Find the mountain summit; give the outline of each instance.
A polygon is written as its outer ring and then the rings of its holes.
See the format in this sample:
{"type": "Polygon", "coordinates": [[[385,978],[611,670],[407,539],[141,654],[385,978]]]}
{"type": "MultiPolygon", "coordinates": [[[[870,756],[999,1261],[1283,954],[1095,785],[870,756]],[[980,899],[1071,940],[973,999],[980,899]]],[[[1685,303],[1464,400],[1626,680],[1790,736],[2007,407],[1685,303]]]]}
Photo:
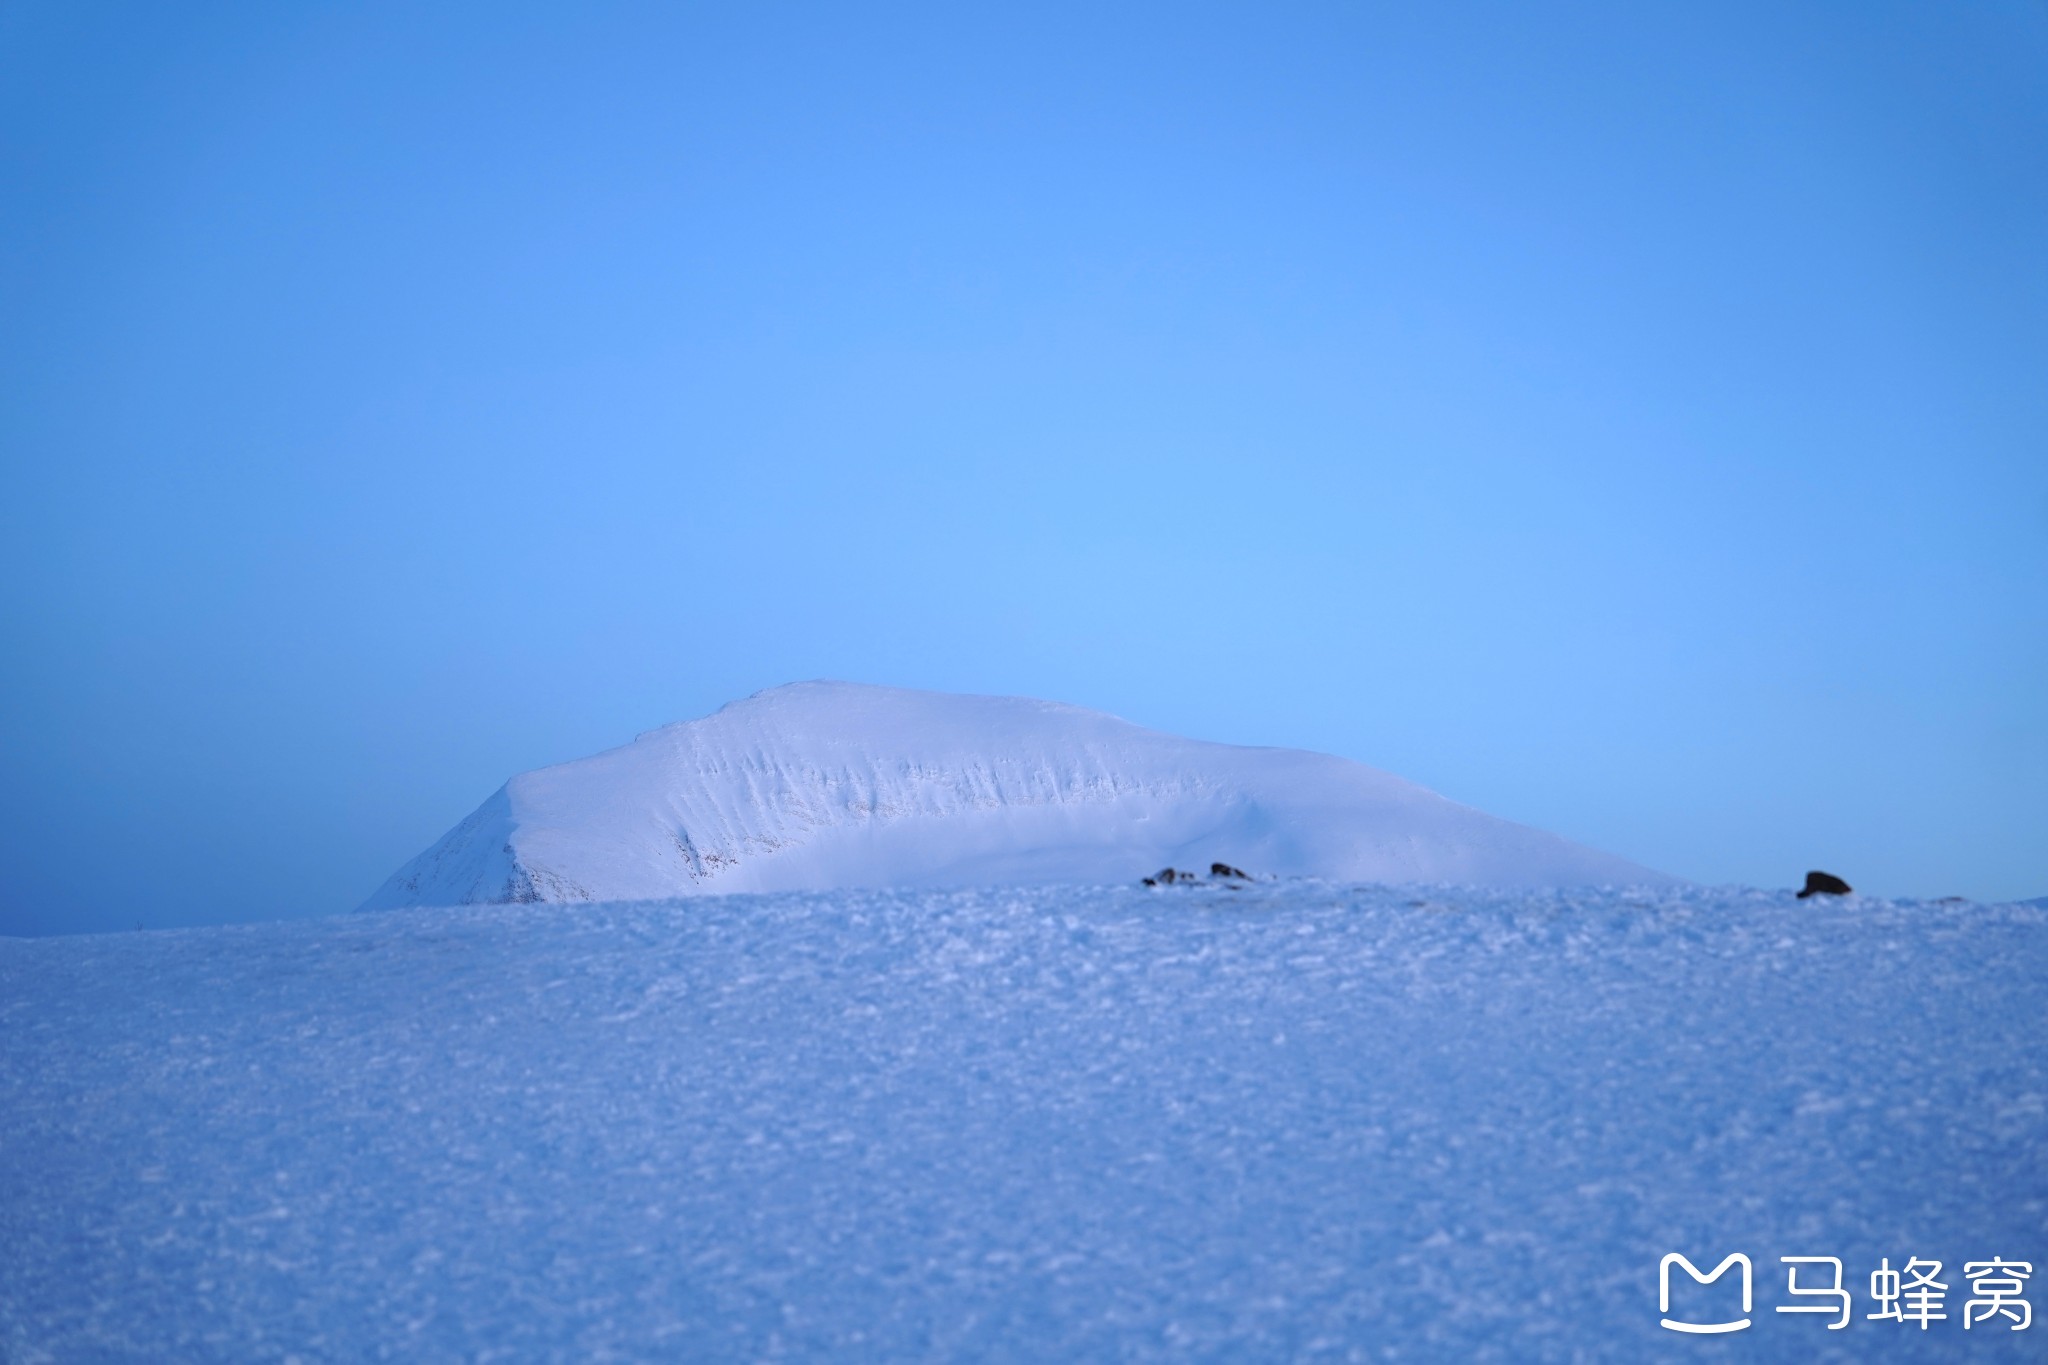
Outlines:
{"type": "Polygon", "coordinates": [[[834,682],[807,682],[766,690],[701,719],[649,731],[615,750],[515,776],[448,834],[393,875],[362,908],[472,903],[641,900],[728,892],[1061,883],[1131,883],[1165,864],[1207,866],[1216,859],[1254,872],[1354,882],[1449,882],[1489,886],[1667,883],[1672,879],[1564,839],[1465,807],[1396,777],[1332,755],[1185,740],[1074,706],[1024,699],[953,695],[834,682]]]}

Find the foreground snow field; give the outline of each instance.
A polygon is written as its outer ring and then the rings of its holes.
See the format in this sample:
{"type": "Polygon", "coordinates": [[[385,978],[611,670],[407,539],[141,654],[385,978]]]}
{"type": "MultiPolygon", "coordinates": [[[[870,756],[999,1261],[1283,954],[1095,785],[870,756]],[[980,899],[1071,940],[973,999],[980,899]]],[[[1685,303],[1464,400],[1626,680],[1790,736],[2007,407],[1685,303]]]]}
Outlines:
{"type": "MultiPolygon", "coordinates": [[[[1411,1360],[2042,1360],[2048,1324],[1963,1323],[1966,1261],[2031,1261],[2030,1305],[2048,1304],[2048,909],[1693,890],[1519,894],[1289,884],[1252,889],[809,894],[573,907],[476,907],[165,933],[0,941],[0,1360],[1411,1360]],[[1658,1260],[1674,1251],[1703,1268],[1740,1251],[1756,1266],[1752,1326],[1724,1337],[1682,1336],[1659,1327],[1658,1260]],[[1948,1316],[1925,1329],[1866,1319],[1878,1258],[1942,1260],[1948,1316]],[[1856,1319],[1832,1333],[1824,1315],[1786,1314],[1784,1255],[1842,1257],[1856,1319]]],[[[1678,1291],[1672,1309],[1706,1322],[1735,1316],[1731,1279],[1678,1291]]]]}

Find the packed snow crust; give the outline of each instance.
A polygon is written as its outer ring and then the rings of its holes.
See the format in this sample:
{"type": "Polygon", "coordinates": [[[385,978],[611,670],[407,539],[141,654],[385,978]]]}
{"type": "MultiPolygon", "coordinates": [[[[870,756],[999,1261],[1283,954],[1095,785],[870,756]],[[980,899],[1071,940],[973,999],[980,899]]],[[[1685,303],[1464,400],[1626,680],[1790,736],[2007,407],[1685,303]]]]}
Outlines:
{"type": "Polygon", "coordinates": [[[515,777],[436,844],[395,873],[362,907],[654,899],[709,893],[1130,882],[1165,865],[1205,867],[1218,860],[1266,874],[1350,881],[1438,881],[1493,886],[1669,884],[1668,876],[1458,804],[1396,777],[1331,755],[1190,741],[1076,707],[1023,699],[955,695],[816,681],[768,690],[699,720],[656,729],[615,750],[515,777]]]}
{"type": "Polygon", "coordinates": [[[1387,1360],[1392,1361],[2041,1360],[2047,1328],[1961,1327],[1965,1260],[2030,1260],[2036,1311],[2048,1296],[2048,910],[1732,891],[1490,893],[1296,884],[1260,888],[801,894],[574,907],[473,907],[212,929],[0,942],[0,1358],[10,1362],[214,1360],[1387,1360]],[[1725,1338],[1681,1337],[1658,1327],[1657,1262],[1675,1250],[1704,1267],[1737,1250],[1756,1263],[1754,1326],[1725,1338]],[[1869,1271],[1916,1256],[1944,1261],[1949,1317],[1924,1330],[1865,1320],[1869,1271]],[[1786,1314],[1784,1255],[1841,1256],[1857,1319],[1842,1332],[1786,1314]]]}

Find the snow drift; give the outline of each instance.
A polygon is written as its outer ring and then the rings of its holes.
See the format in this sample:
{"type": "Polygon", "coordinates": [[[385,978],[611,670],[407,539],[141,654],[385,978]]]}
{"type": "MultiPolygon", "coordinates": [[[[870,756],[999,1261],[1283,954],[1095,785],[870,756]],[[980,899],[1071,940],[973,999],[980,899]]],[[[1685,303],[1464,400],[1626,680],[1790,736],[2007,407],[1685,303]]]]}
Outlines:
{"type": "Polygon", "coordinates": [[[1621,859],[1465,807],[1399,778],[1338,757],[1293,750],[1242,747],[1177,738],[1078,707],[1025,699],[964,696],[813,681],[767,690],[701,719],[653,730],[612,751],[516,776],[444,837],[393,875],[362,908],[501,902],[625,901],[732,892],[1129,882],[1164,865],[1233,864],[1260,873],[1354,882],[1443,882],[1502,887],[1669,883],[1670,879],[1621,859]]]}
{"type": "MultiPolygon", "coordinates": [[[[1601,1365],[1750,1361],[2043,1363],[2043,1277],[2028,1285],[2034,1325],[1963,1324],[1971,1261],[2048,1261],[2048,914],[2025,906],[1795,899],[1786,890],[1416,891],[1294,882],[1161,895],[1133,887],[816,893],[606,906],[448,908],[193,930],[0,941],[0,1361],[19,1362],[289,1361],[1342,1362],[1601,1365]],[[1736,1251],[1755,1261],[1753,1327],[1714,1341],[1660,1327],[1659,1259],[1674,1251],[1705,1267],[1736,1251]],[[1870,1274],[1916,1257],[1943,1262],[1947,1318],[1928,1327],[1871,1319],[1870,1274]],[[1784,1255],[1841,1257],[1853,1322],[1792,1313],[1784,1255]]],[[[1670,1306],[1703,1314],[1727,1305],[1727,1281],[1670,1306]]]]}

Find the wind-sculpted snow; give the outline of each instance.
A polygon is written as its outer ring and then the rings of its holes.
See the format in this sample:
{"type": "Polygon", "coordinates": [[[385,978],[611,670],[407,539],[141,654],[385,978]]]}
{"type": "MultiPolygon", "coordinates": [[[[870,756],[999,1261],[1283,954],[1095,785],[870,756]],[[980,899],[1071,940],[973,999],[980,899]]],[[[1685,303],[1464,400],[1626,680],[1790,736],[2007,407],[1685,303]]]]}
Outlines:
{"type": "Polygon", "coordinates": [[[805,894],[581,907],[478,907],[163,933],[0,941],[0,1358],[12,1362],[212,1360],[761,1360],[2039,1361],[2044,1328],[1962,1327],[1965,1261],[2048,1259],[2048,913],[2037,907],[1793,900],[1788,892],[1496,893],[1300,885],[1248,889],[805,894]],[[1682,1337],[1658,1327],[1657,1262],[1672,1251],[1706,1267],[1739,1250],[1757,1266],[1753,1326],[1723,1339],[1682,1337]],[[1944,1262],[1948,1316],[1926,1330],[1867,1320],[1869,1272],[1915,1256],[1944,1262]],[[1857,1317],[1839,1333],[1814,1316],[1784,1315],[1786,1255],[1842,1257],[1857,1317]]]}
{"type": "Polygon", "coordinates": [[[1182,740],[1076,707],[1019,699],[958,696],[836,683],[805,683],[764,692],[699,721],[668,726],[594,757],[520,775],[376,892],[364,908],[487,902],[628,900],[708,893],[874,887],[1126,883],[1165,865],[1223,861],[1263,873],[1353,881],[1442,881],[1499,886],[1665,884],[1669,877],[1460,805],[1400,779],[1333,756],[1182,740]]]}

